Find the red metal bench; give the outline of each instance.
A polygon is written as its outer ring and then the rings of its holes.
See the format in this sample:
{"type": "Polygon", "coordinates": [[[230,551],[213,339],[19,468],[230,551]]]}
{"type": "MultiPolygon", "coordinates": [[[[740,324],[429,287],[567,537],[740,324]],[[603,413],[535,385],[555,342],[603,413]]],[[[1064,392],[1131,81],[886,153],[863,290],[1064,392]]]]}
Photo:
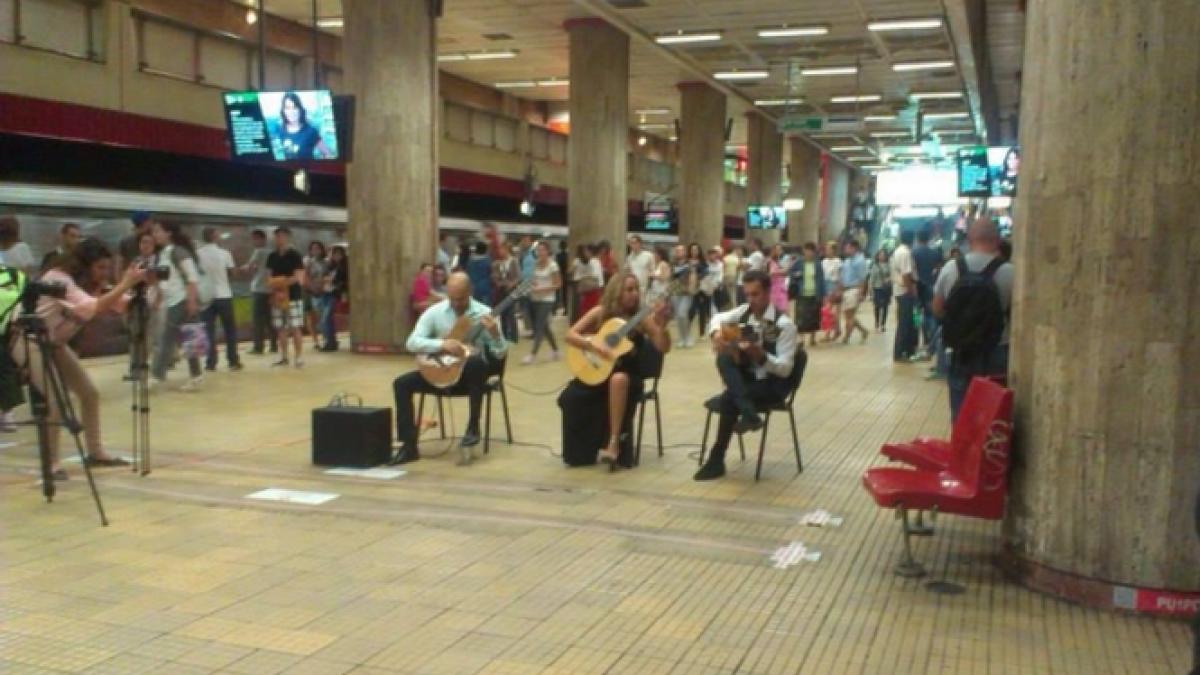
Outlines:
{"type": "MultiPolygon", "coordinates": [[[[904,543],[904,558],[895,571],[902,576],[919,576],[925,573],[923,567],[913,559],[909,537],[914,533],[908,522],[908,510],[940,512],[994,520],[1002,517],[1007,489],[1007,474],[1011,436],[1012,392],[977,377],[972,383],[954,431],[961,426],[964,442],[961,448],[952,448],[946,468],[906,468],[878,467],[867,469],[863,476],[863,486],[880,507],[896,509],[901,524],[904,543]],[[999,395],[970,395],[981,387],[999,389],[999,395]]],[[[932,459],[924,458],[918,461],[932,463],[932,459]]]]}
{"type": "Polygon", "coordinates": [[[907,443],[892,443],[883,445],[879,452],[890,459],[924,470],[941,471],[951,467],[952,456],[963,453],[967,447],[985,441],[989,428],[986,422],[993,418],[1006,395],[1011,396],[1010,392],[990,378],[975,378],[970,385],[957,421],[953,424],[950,440],[946,440],[929,437],[918,437],[907,443]]]}

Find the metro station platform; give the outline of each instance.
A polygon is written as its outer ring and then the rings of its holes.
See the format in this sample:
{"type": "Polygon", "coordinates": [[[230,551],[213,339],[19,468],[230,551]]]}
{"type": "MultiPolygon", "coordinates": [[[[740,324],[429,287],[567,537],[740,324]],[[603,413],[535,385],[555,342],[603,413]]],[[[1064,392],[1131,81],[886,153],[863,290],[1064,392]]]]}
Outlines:
{"type": "MultiPolygon", "coordinates": [[[[761,482],[753,482],[753,460],[731,463],[728,477],[708,484],[691,481],[703,420],[702,400],[719,388],[708,349],[675,350],[668,357],[662,386],[665,456],[657,457],[650,420],[641,467],[612,474],[598,466],[567,470],[558,458],[561,420],[550,391],[569,378],[562,362],[508,369],[516,446],[494,441],[490,454],[463,469],[436,439],[422,444],[423,459],[392,480],[329,476],[309,463],[310,412],[339,391],[356,392],[370,404],[390,406],[390,380],[412,366],[409,358],[310,354],[305,370],[272,371],[266,357],[248,357],[244,373],[215,372],[200,394],[160,393],[152,399],[154,471],[144,479],[117,468],[96,471],[112,525],[100,528],[78,464],[53,504],[45,504],[36,483],[33,432],[21,431],[0,453],[0,671],[7,673],[320,673],[520,674],[1019,673],[1182,673],[1189,666],[1190,638],[1186,623],[1088,610],[1007,583],[993,560],[1000,547],[1000,523],[941,516],[935,538],[916,541],[916,554],[931,571],[925,580],[903,580],[890,571],[902,550],[892,513],[878,510],[859,485],[863,469],[881,463],[879,444],[920,434],[945,434],[948,416],[944,383],[924,381],[922,366],[892,366],[890,332],[860,346],[814,348],[797,404],[805,471],[797,476],[784,424],[773,428],[761,482]],[[313,506],[254,501],[245,496],[270,487],[336,494],[336,499],[313,506]],[[820,559],[776,567],[772,554],[799,541],[820,559]],[[817,508],[845,519],[839,528],[800,525],[801,516],[817,508]],[[961,594],[936,594],[925,585],[934,580],[962,587],[961,594]]],[[[104,437],[118,454],[129,444],[129,395],[120,359],[108,359],[93,370],[104,397],[104,437]]],[[[466,406],[457,401],[453,418],[463,424],[466,406]]]]}

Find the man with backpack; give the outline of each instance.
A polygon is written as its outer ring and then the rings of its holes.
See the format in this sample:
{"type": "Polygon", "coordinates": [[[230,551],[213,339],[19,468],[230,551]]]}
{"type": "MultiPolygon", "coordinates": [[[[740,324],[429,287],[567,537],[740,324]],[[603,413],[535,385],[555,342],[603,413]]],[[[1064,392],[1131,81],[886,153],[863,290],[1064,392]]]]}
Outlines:
{"type": "Polygon", "coordinates": [[[1009,336],[1009,316],[1015,268],[1000,256],[1000,239],[996,227],[988,217],[980,217],[968,229],[969,252],[943,267],[934,286],[933,312],[942,322],[942,336],[951,354],[948,382],[952,425],[957,416],[971,379],[976,376],[1006,376],[1008,366],[1009,336]]]}

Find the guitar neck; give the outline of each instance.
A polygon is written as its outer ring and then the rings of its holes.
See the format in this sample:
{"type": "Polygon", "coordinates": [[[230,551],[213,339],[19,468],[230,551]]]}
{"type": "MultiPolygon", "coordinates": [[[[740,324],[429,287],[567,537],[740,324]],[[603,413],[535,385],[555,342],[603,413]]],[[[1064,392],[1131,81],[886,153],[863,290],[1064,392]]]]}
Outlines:
{"type": "MultiPolygon", "coordinates": [[[[489,311],[488,316],[493,318],[497,318],[511,307],[518,299],[526,294],[532,282],[527,280],[516,288],[497,305],[489,311]]],[[[468,344],[473,344],[481,336],[484,329],[482,325],[477,322],[472,327],[465,338],[468,344]]]]}
{"type": "Polygon", "coordinates": [[[647,303],[642,309],[629,320],[614,334],[618,340],[627,337],[629,333],[638,327],[641,323],[654,309],[653,305],[647,303]]]}

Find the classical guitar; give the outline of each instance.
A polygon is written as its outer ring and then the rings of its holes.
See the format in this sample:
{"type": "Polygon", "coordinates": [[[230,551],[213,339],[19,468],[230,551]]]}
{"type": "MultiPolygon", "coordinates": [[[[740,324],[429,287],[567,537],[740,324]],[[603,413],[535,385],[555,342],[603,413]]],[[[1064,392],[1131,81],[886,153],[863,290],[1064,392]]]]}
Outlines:
{"type": "MultiPolygon", "coordinates": [[[[482,335],[484,328],[477,320],[467,316],[459,318],[445,338],[457,340],[464,346],[466,353],[462,356],[455,356],[447,353],[425,354],[417,354],[416,359],[417,367],[426,382],[439,389],[450,388],[457,384],[461,378],[463,370],[468,359],[479,351],[474,345],[482,335]]],[[[510,292],[508,296],[489,312],[493,319],[502,314],[520,298],[528,294],[533,284],[533,280],[528,278],[510,292]]]]}
{"type": "Polygon", "coordinates": [[[566,362],[573,375],[583,383],[593,386],[601,384],[611,376],[617,360],[633,349],[633,344],[627,336],[651,314],[660,308],[656,299],[648,299],[641,310],[628,320],[614,317],[606,321],[596,334],[586,337],[595,346],[603,345],[612,351],[613,359],[609,361],[594,351],[581,349],[569,344],[566,349],[566,362]]]}
{"type": "Polygon", "coordinates": [[[747,323],[725,323],[720,326],[719,335],[726,346],[723,351],[731,356],[735,362],[741,364],[744,356],[742,349],[737,345],[741,342],[747,342],[761,344],[761,334],[757,328],[747,323]]]}

